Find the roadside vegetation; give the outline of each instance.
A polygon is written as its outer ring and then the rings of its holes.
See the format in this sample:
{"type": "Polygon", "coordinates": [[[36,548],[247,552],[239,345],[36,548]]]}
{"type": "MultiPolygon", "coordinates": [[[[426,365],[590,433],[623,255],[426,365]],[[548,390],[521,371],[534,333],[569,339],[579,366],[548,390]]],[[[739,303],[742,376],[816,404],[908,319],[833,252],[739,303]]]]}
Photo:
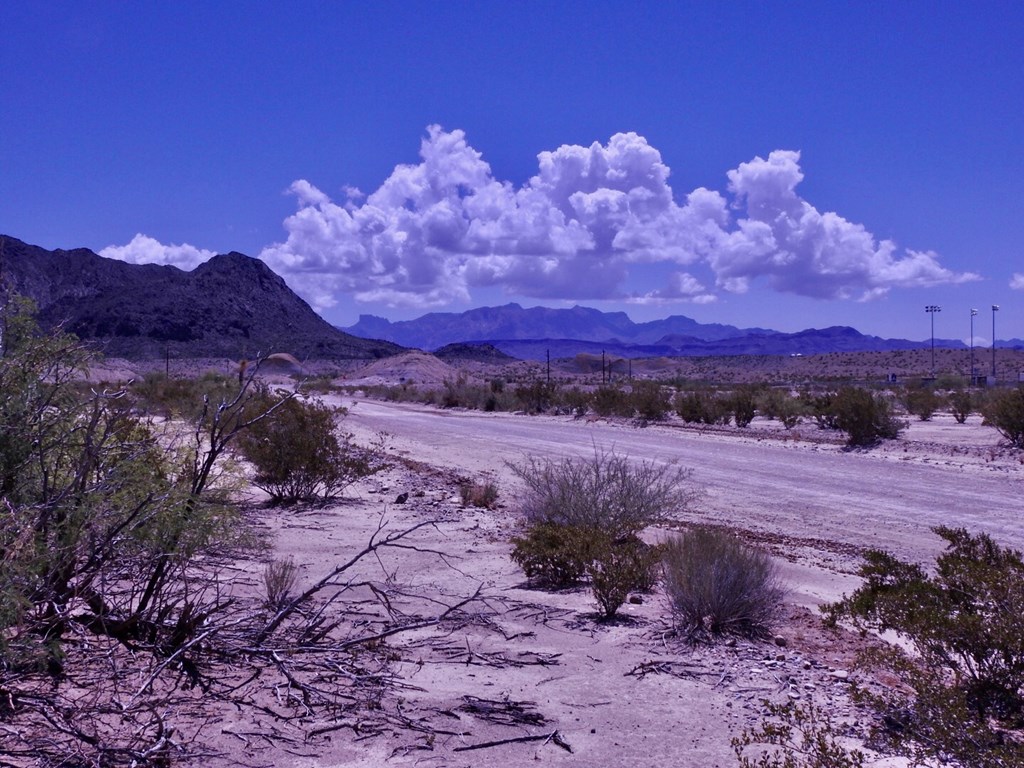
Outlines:
{"type": "Polygon", "coordinates": [[[268,389],[255,378],[259,360],[235,377],[213,375],[185,382],[152,375],[132,386],[97,388],[82,382],[93,357],[72,335],[40,332],[30,303],[12,297],[0,305],[0,734],[0,765],[164,766],[205,756],[200,729],[220,711],[246,711],[270,742],[283,738],[274,726],[301,716],[329,717],[345,728],[373,730],[390,719],[403,728],[402,716],[380,708],[390,678],[364,675],[365,665],[382,670],[388,661],[380,639],[407,629],[434,625],[472,599],[428,603],[429,616],[407,613],[396,622],[387,573],[378,581],[350,577],[358,564],[404,544],[424,524],[390,532],[382,524],[324,575],[299,574],[300,566],[287,558],[269,560],[261,584],[240,589],[229,567],[233,558],[262,558],[262,545],[233,496],[246,481],[244,459],[255,465],[255,481],[280,502],[332,496],[378,467],[374,452],[359,448],[337,431],[340,414],[316,401],[268,389]],[[362,588],[358,621],[350,621],[345,610],[350,589],[362,588]]]}

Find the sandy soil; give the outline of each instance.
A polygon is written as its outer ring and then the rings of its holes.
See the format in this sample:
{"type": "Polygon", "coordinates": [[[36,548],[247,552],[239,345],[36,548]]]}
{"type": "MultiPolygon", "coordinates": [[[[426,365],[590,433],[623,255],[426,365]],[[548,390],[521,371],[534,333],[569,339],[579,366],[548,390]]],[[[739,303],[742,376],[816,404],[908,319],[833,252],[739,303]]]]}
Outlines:
{"type": "MultiPolygon", "coordinates": [[[[761,720],[764,700],[817,700],[856,734],[871,718],[850,700],[853,685],[876,684],[852,668],[857,642],[823,630],[814,608],[857,586],[853,573],[863,546],[879,547],[925,562],[937,553],[940,541],[929,529],[939,523],[989,531],[1002,543],[1024,548],[1024,529],[1018,507],[1024,473],[1019,454],[1000,446],[998,433],[973,421],[961,426],[940,416],[934,422],[913,424],[904,438],[873,450],[852,451],[809,427],[787,434],[764,422],[748,430],[653,426],[641,429],[622,423],[439,410],[423,406],[338,398],[351,409],[344,426],[362,440],[387,431],[392,453],[406,461],[354,489],[351,497],[335,506],[296,513],[262,509],[257,518],[274,535],[277,552],[293,554],[310,582],[363,543],[384,514],[395,530],[427,520],[437,522],[416,534],[417,549],[388,554],[383,565],[404,593],[451,603],[480,589],[482,598],[463,622],[389,638],[392,667],[404,684],[387,705],[412,714],[437,735],[404,732],[362,741],[342,731],[291,750],[263,749],[236,754],[229,762],[304,766],[325,765],[525,766],[538,763],[587,766],[735,766],[729,739],[761,720]],[[547,592],[530,589],[508,555],[508,536],[514,531],[516,485],[506,463],[528,456],[555,457],[588,454],[597,448],[690,467],[704,498],[685,518],[732,526],[775,552],[790,590],[786,614],[777,628],[778,642],[693,649],[671,639],[667,607],[658,594],[624,606],[622,622],[599,624],[590,591],[547,592]],[[493,480],[501,491],[501,504],[494,510],[461,507],[457,489],[460,480],[493,480]],[[559,737],[469,749],[492,741],[554,734],[559,737]],[[444,551],[443,560],[425,550],[444,551]]],[[[903,766],[898,759],[872,756],[870,766],[903,766]]]]}

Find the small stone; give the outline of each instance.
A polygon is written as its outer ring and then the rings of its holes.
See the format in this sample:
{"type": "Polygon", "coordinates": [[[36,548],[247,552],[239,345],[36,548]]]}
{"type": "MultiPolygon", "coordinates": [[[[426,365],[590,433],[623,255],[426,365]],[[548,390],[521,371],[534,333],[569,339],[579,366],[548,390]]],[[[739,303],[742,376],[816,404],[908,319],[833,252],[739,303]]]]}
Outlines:
{"type": "Polygon", "coordinates": [[[844,681],[849,678],[849,673],[845,670],[837,669],[830,673],[834,679],[844,681]]]}
{"type": "Polygon", "coordinates": [[[781,647],[787,647],[787,642],[786,638],[780,635],[776,635],[774,638],[774,642],[776,646],[781,647]]]}
{"type": "Polygon", "coordinates": [[[736,647],[737,643],[736,638],[730,637],[725,642],[725,646],[731,648],[736,647]]]}
{"type": "Polygon", "coordinates": [[[639,605],[643,604],[643,600],[642,596],[638,595],[629,595],[628,601],[630,604],[639,605]]]}

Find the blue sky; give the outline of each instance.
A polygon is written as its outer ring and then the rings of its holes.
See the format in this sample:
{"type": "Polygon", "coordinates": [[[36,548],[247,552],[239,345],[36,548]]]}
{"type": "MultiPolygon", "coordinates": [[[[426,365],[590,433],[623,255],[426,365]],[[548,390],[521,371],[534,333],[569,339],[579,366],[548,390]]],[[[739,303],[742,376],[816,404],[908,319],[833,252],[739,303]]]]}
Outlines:
{"type": "Polygon", "coordinates": [[[936,336],[967,339],[971,306],[981,310],[974,332],[980,344],[991,338],[990,305],[999,303],[998,337],[1024,337],[1021,181],[1024,175],[1024,5],[1018,3],[466,3],[14,3],[0,6],[0,232],[50,248],[87,247],[113,257],[191,267],[211,253],[235,250],[262,257],[330,321],[347,326],[364,312],[396,319],[507,302],[626,310],[637,321],[681,313],[703,321],[794,330],[840,324],[881,335],[923,339],[930,333],[925,304],[941,304],[936,336]]]}

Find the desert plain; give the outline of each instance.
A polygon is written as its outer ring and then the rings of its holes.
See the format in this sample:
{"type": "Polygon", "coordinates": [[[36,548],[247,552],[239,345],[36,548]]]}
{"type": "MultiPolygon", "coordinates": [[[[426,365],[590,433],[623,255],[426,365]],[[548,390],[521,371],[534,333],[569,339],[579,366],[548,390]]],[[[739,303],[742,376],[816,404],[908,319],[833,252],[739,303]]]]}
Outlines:
{"type": "MultiPolygon", "coordinates": [[[[407,549],[385,551],[366,567],[365,577],[386,583],[412,611],[440,612],[474,595],[454,619],[388,637],[388,674],[394,683],[378,705],[423,726],[364,736],[350,728],[305,722],[267,739],[242,714],[205,730],[222,752],[213,762],[307,766],[522,766],[540,764],[591,766],[685,766],[721,768],[738,764],[729,740],[762,721],[765,701],[813,701],[831,715],[856,747],[874,717],[851,696],[855,687],[887,684],[855,666],[858,637],[823,628],[817,607],[857,588],[859,556],[867,548],[885,549],[905,559],[928,564],[942,549],[934,525],[962,526],[1018,549],[1024,545],[1018,502],[1024,474],[1022,457],[976,415],[959,425],[947,414],[912,422],[900,438],[868,449],[847,449],[840,437],[804,423],[789,431],[759,418],[748,428],[687,426],[677,421],[640,427],[625,421],[471,411],[368,399],[357,393],[326,397],[349,410],[342,427],[363,443],[385,436],[392,467],[351,487],[340,501],[326,506],[281,508],[253,505],[253,518],[278,554],[293,557],[300,566],[300,583],[313,581],[362,545],[382,523],[394,531],[427,522],[409,538],[407,549]],[[590,590],[546,591],[533,588],[508,556],[517,526],[517,480],[509,465],[530,456],[542,459],[589,455],[610,450],[639,461],[670,462],[689,469],[700,500],[677,516],[679,526],[701,523],[726,527],[774,556],[788,591],[771,639],[692,647],[673,637],[670,607],[659,589],[624,605],[616,622],[600,622],[590,590]],[[499,488],[498,504],[492,509],[462,505],[459,484],[487,481],[499,488]]],[[[869,752],[868,766],[901,766],[902,759],[869,752]]],[[[653,530],[650,538],[672,535],[669,530],[653,530]]]]}

